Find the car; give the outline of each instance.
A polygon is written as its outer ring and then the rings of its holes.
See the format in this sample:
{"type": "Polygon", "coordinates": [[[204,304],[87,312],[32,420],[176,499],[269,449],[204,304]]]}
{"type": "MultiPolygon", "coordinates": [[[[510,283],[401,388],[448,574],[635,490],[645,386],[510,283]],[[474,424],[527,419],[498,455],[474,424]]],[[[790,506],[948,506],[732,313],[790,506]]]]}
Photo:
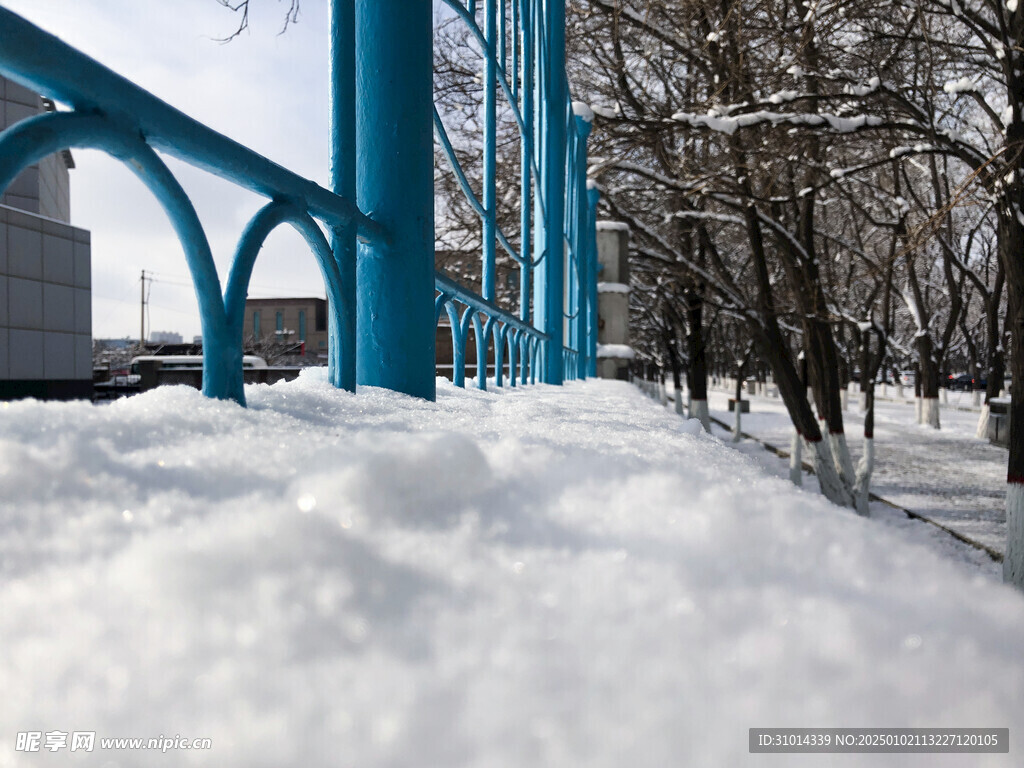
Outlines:
{"type": "Polygon", "coordinates": [[[915,371],[911,370],[905,370],[898,373],[898,382],[904,386],[914,386],[916,377],[915,371]]]}
{"type": "Polygon", "coordinates": [[[956,375],[950,375],[949,380],[947,385],[950,390],[955,391],[968,391],[973,389],[973,378],[967,373],[956,375]]]}

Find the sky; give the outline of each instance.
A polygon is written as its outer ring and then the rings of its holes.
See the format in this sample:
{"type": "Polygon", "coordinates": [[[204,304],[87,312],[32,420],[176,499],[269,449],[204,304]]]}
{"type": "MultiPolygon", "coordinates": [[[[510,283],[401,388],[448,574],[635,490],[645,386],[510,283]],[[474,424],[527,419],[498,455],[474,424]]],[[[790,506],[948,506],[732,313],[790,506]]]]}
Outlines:
{"type": "MultiPolygon", "coordinates": [[[[24,17],[126,77],[183,112],[299,174],[327,186],[327,24],[325,0],[303,0],[299,22],[279,36],[287,4],[269,0],[253,0],[248,31],[226,45],[216,41],[235,30],[239,18],[214,0],[0,0],[0,5],[24,17]]],[[[152,273],[147,331],[178,331],[188,340],[200,333],[198,309],[181,248],[156,200],[123,165],[99,152],[75,150],[71,182],[71,222],[92,232],[93,337],[138,337],[140,321],[140,272],[152,273]]],[[[191,197],[206,230],[223,284],[236,243],[246,223],[266,200],[174,160],[167,162],[191,197]]],[[[254,270],[249,296],[324,296],[323,283],[313,258],[299,236],[285,226],[270,236],[254,270]]]]}

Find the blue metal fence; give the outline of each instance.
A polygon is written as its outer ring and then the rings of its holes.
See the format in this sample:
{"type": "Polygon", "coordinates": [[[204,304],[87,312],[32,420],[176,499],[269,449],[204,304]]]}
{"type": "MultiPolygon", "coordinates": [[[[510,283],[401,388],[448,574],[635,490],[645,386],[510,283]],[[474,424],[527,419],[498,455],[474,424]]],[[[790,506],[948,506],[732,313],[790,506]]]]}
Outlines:
{"type": "Polygon", "coordinates": [[[124,162],[158,198],[182,243],[199,304],[204,348],[203,394],[244,402],[241,349],[245,299],[255,259],[266,237],[278,226],[289,223],[304,236],[321,270],[329,302],[329,380],[336,386],[354,391],[357,382],[434,399],[436,326],[443,311],[451,318],[455,383],[464,384],[466,341],[471,325],[476,335],[478,386],[485,388],[489,343],[493,338],[497,386],[540,380],[551,384],[596,373],[596,191],[586,185],[587,110],[570,104],[564,66],[564,0],[445,0],[477,40],[484,55],[483,190],[478,197],[457,161],[432,98],[432,3],[428,0],[329,0],[331,65],[330,190],[306,180],[190,118],[10,11],[0,8],[0,73],[72,108],[70,112],[43,114],[21,122],[0,133],[0,192],[26,167],[59,150],[74,148],[99,149],[124,162]],[[243,231],[223,291],[206,237],[193,205],[157,152],[168,154],[267,197],[268,201],[243,231]],[[434,132],[482,225],[481,296],[434,271],[433,170],[434,132]],[[499,91],[521,131],[520,247],[516,250],[497,223],[496,130],[499,91]],[[495,264],[499,245],[519,264],[521,277],[518,313],[496,305],[495,264]]]}

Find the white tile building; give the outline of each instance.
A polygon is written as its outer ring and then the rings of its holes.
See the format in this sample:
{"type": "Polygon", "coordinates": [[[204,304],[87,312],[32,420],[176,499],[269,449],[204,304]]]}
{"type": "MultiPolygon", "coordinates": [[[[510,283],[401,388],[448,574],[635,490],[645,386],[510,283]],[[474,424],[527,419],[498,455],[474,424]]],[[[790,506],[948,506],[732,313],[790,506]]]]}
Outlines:
{"type": "MultiPolygon", "coordinates": [[[[13,399],[27,396],[60,399],[92,396],[91,273],[90,232],[70,226],[69,169],[74,166],[70,154],[64,151],[24,170],[0,197],[0,399],[13,399]]],[[[26,89],[0,77],[0,129],[53,108],[51,104],[26,89]]]]}

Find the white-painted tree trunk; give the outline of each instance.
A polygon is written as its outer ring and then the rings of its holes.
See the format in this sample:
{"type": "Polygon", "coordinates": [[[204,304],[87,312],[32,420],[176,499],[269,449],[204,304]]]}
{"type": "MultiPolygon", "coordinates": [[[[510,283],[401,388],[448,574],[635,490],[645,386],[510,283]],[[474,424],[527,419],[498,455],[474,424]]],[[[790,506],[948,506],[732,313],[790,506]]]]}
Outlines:
{"type": "Polygon", "coordinates": [[[681,391],[676,390],[674,394],[674,409],[677,414],[681,416],[684,414],[683,401],[683,396],[681,391]]]}
{"type": "Polygon", "coordinates": [[[935,429],[940,429],[940,406],[938,398],[921,398],[920,401],[921,414],[920,423],[931,427],[935,429]]]}
{"type": "Polygon", "coordinates": [[[840,392],[841,409],[844,411],[848,409],[849,399],[849,391],[844,388],[840,392]]]}
{"type": "Polygon", "coordinates": [[[861,413],[865,413],[867,410],[867,392],[861,391],[859,397],[859,403],[858,408],[861,413]]]}
{"type": "Polygon", "coordinates": [[[789,469],[791,482],[798,487],[802,486],[803,475],[802,460],[802,447],[803,441],[798,431],[794,430],[793,436],[791,440],[789,469]]]}
{"type": "Polygon", "coordinates": [[[981,394],[980,390],[975,389],[972,393],[972,404],[974,407],[978,407],[982,405],[981,394]]]}
{"type": "Polygon", "coordinates": [[[922,419],[923,417],[922,398],[918,397],[915,397],[915,422],[919,424],[923,423],[922,419]]]}
{"type": "Polygon", "coordinates": [[[686,410],[687,418],[694,418],[693,405],[692,392],[687,386],[686,393],[686,410]]]}
{"type": "Polygon", "coordinates": [[[940,402],[944,405],[948,404],[948,389],[943,387],[944,388],[940,388],[940,402]]]}
{"type": "Polygon", "coordinates": [[[830,433],[828,437],[832,455],[836,468],[845,484],[852,488],[855,481],[855,474],[851,456],[845,436],[842,432],[838,434],[830,433]]]}
{"type": "Polygon", "coordinates": [[[856,509],[858,514],[866,517],[870,515],[869,498],[871,477],[873,472],[874,462],[874,448],[873,439],[865,437],[863,441],[863,454],[858,464],[854,489],[856,509]]]}
{"type": "Polygon", "coordinates": [[[1007,484],[1006,507],[1007,529],[1007,545],[1003,565],[1003,571],[1004,581],[1024,590],[1024,484],[1011,482],[1007,484]]]}
{"type": "Polygon", "coordinates": [[[697,418],[701,423],[705,432],[711,434],[711,423],[707,399],[694,399],[691,401],[690,418],[697,418]]]}
{"type": "Polygon", "coordinates": [[[976,437],[980,439],[987,439],[988,435],[988,426],[990,415],[990,406],[987,404],[983,404],[981,410],[979,420],[976,432],[976,437]]]}
{"type": "Polygon", "coordinates": [[[735,401],[734,418],[734,427],[733,431],[732,442],[736,443],[741,440],[741,415],[742,411],[741,406],[741,401],[735,401]]]}
{"type": "MultiPolygon", "coordinates": [[[[888,384],[884,383],[880,385],[880,396],[884,398],[889,396],[888,388],[888,384]]],[[[897,383],[897,398],[902,399],[903,395],[902,386],[897,383]]]]}
{"type": "Polygon", "coordinates": [[[836,468],[835,461],[832,456],[828,441],[820,440],[815,442],[805,441],[808,454],[811,459],[823,495],[835,504],[846,507],[853,507],[852,491],[844,482],[836,468]]]}

